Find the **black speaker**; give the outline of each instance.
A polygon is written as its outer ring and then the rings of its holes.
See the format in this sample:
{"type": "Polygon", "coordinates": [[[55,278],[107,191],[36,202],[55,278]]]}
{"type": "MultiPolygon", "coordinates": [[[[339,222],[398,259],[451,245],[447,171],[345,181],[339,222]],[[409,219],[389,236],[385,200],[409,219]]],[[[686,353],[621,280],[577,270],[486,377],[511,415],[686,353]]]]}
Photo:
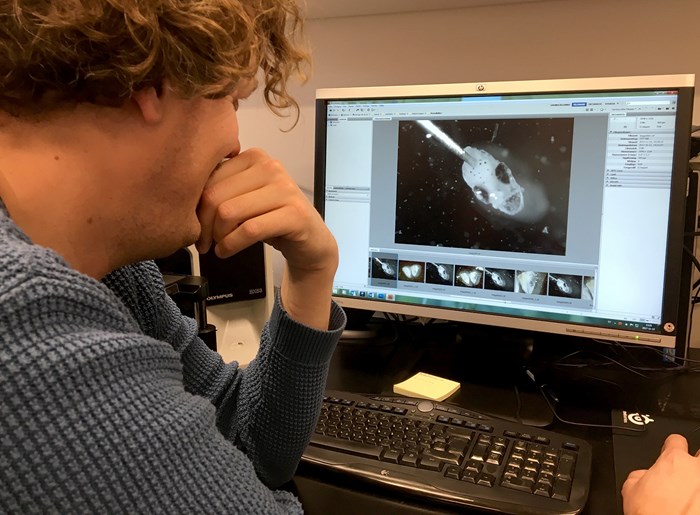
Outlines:
{"type": "Polygon", "coordinates": [[[207,299],[207,305],[213,305],[237,301],[260,299],[266,297],[265,256],[264,245],[261,241],[228,258],[220,259],[214,253],[213,248],[207,253],[199,256],[199,263],[200,275],[208,279],[209,289],[209,295],[207,299]]]}

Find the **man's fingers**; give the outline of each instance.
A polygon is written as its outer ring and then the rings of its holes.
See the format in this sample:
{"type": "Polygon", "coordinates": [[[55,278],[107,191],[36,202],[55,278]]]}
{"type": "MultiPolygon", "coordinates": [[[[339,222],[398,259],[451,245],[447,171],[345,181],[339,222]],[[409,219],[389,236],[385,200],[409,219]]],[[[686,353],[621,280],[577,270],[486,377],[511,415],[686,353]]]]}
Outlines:
{"type": "Polygon", "coordinates": [[[288,236],[292,233],[299,232],[304,229],[299,218],[294,216],[294,208],[287,205],[279,209],[269,212],[257,217],[248,219],[218,242],[215,248],[217,256],[221,258],[229,257],[258,241],[268,241],[283,236],[288,236]],[[290,225],[290,221],[297,222],[290,225]]]}
{"type": "Polygon", "coordinates": [[[648,470],[646,469],[640,469],[638,470],[634,470],[630,472],[627,478],[627,482],[631,480],[635,482],[639,480],[648,470]]]}
{"type": "Polygon", "coordinates": [[[259,162],[272,159],[261,149],[252,148],[244,151],[233,157],[226,158],[216,170],[212,173],[207,182],[207,187],[214,187],[233,173],[239,173],[252,167],[259,162]]]}
{"type": "Polygon", "coordinates": [[[256,170],[256,164],[268,162],[274,163],[263,151],[256,149],[250,149],[228,160],[212,174],[204,189],[197,211],[197,215],[201,226],[201,233],[196,245],[199,252],[206,252],[213,242],[214,237],[212,233],[220,204],[235,197],[260,188],[269,180],[268,173],[264,170],[256,170]]]}
{"type": "Polygon", "coordinates": [[[624,498],[630,490],[632,490],[642,477],[648,472],[645,468],[640,470],[635,470],[630,473],[623,484],[621,491],[624,498]]]}
{"type": "Polygon", "coordinates": [[[676,434],[670,434],[666,439],[662,447],[661,452],[667,452],[673,450],[680,450],[684,452],[688,453],[688,444],[687,440],[683,436],[676,434]]]}
{"type": "Polygon", "coordinates": [[[283,203],[283,199],[276,193],[276,188],[272,185],[268,185],[258,190],[235,197],[220,204],[216,212],[211,235],[215,242],[221,241],[228,234],[234,230],[242,223],[246,220],[259,216],[267,212],[273,211],[282,207],[283,203]]]}

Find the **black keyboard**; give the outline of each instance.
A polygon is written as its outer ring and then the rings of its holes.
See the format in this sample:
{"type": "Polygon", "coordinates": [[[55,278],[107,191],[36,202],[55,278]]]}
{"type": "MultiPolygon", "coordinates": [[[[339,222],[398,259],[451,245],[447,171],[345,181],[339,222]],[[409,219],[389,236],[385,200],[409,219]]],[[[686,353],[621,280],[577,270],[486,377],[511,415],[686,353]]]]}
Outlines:
{"type": "Polygon", "coordinates": [[[327,390],[317,428],[303,456],[303,461],[356,476],[421,497],[453,504],[514,514],[573,514],[582,511],[588,497],[591,469],[591,447],[587,442],[550,431],[501,420],[444,403],[398,396],[374,396],[327,390]]]}

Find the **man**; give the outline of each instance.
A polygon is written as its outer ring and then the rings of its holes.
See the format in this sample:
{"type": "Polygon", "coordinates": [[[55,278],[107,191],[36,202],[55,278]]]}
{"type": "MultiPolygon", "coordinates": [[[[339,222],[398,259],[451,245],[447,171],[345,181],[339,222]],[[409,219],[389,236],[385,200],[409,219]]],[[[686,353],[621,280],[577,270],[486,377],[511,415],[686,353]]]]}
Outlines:
{"type": "Polygon", "coordinates": [[[630,473],[622,488],[624,515],[689,515],[700,514],[700,456],[689,454],[687,439],[680,435],[672,434],[665,440],[659,459],[647,470],[637,470],[630,473]]]}
{"type": "Polygon", "coordinates": [[[316,422],[330,358],[346,318],[329,297],[339,255],[331,233],[282,167],[260,150],[240,150],[236,112],[239,102],[253,92],[260,69],[266,101],[275,110],[297,106],[286,92],[287,80],[300,73],[306,57],[296,42],[301,19],[294,0],[12,0],[0,3],[0,471],[0,513],[258,513],[301,512],[300,504],[291,494],[277,489],[291,478],[316,422]],[[225,364],[197,338],[193,320],[182,317],[163,289],[162,279],[152,261],[194,242],[202,253],[214,245],[218,256],[226,258],[256,241],[271,243],[286,257],[286,268],[273,314],[263,333],[258,357],[244,370],[225,364]]]}

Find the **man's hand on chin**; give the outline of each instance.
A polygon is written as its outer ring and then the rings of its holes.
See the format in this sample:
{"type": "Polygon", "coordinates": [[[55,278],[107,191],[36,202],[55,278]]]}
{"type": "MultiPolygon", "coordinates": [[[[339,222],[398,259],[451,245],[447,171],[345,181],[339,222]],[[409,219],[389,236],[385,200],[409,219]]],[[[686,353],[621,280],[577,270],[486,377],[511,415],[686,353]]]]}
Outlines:
{"type": "Polygon", "coordinates": [[[290,315],[299,322],[321,329],[327,329],[330,310],[330,298],[333,278],[338,265],[338,252],[335,240],[319,214],[281,164],[259,149],[249,149],[224,162],[211,176],[204,189],[198,209],[198,215],[202,229],[197,245],[199,252],[206,252],[214,243],[217,256],[226,258],[258,241],[264,241],[280,251],[287,261],[287,265],[281,291],[283,305],[290,315]]]}

